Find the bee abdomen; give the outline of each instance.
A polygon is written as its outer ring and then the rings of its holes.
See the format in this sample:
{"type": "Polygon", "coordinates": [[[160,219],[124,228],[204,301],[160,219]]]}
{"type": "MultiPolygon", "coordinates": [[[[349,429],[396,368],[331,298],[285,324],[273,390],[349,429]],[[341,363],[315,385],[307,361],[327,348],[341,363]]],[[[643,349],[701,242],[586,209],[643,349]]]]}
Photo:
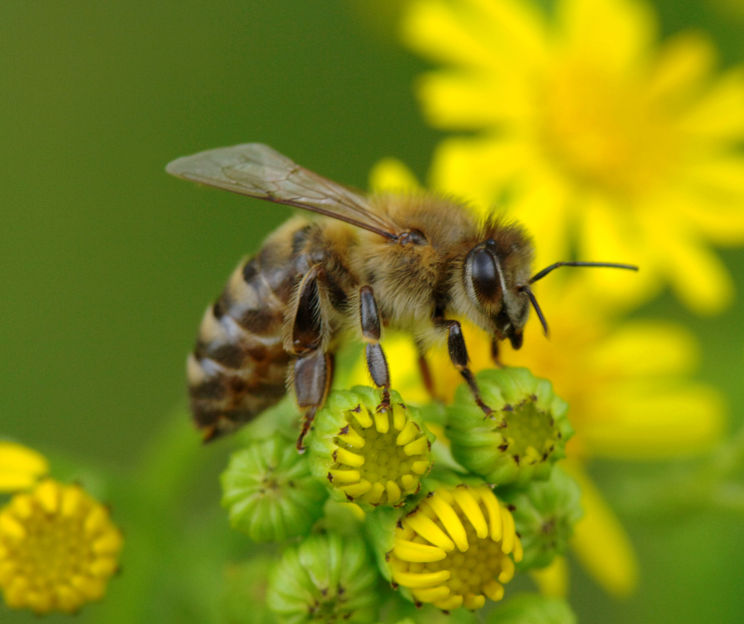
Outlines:
{"type": "Polygon", "coordinates": [[[260,257],[250,259],[241,264],[232,274],[220,298],[207,309],[201,323],[196,347],[187,362],[187,374],[192,411],[197,426],[203,430],[205,441],[229,432],[252,419],[282,398],[286,391],[287,370],[290,358],[283,348],[282,332],[284,313],[293,285],[297,278],[291,262],[259,264],[260,257]]]}

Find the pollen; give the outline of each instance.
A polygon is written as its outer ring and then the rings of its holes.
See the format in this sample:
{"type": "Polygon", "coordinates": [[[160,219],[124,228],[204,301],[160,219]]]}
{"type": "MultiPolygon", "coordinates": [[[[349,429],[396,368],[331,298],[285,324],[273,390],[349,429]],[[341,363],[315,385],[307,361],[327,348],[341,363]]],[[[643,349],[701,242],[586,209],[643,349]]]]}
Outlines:
{"type": "Polygon", "coordinates": [[[39,483],[31,493],[17,493],[0,512],[0,585],[7,605],[11,608],[27,608],[39,614],[57,611],[73,613],[86,603],[100,599],[105,593],[108,580],[118,569],[119,554],[123,543],[120,531],[112,522],[107,509],[88,495],[77,485],[67,486],[48,479],[39,483]]]}
{"type": "Polygon", "coordinates": [[[410,417],[409,409],[402,403],[393,404],[386,410],[378,410],[362,403],[343,412],[343,425],[332,440],[331,464],[327,477],[332,486],[341,490],[347,499],[372,505],[398,505],[403,503],[405,497],[418,491],[421,477],[427,473],[431,466],[430,443],[423,428],[410,417]]]}
{"type": "Polygon", "coordinates": [[[504,596],[504,586],[514,575],[515,565],[522,557],[521,543],[515,532],[514,521],[508,509],[500,503],[488,486],[473,487],[461,485],[456,487],[437,489],[420,503],[395,529],[394,544],[388,556],[393,581],[410,591],[415,600],[421,603],[430,603],[443,610],[465,607],[472,610],[481,608],[487,599],[498,601],[504,596]]]}

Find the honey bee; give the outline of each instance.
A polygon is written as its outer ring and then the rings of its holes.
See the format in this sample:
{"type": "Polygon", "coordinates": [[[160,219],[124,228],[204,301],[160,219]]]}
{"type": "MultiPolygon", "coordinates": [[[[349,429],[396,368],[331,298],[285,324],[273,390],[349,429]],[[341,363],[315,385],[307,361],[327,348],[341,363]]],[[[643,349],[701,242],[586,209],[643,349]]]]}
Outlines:
{"type": "Polygon", "coordinates": [[[433,391],[424,353],[435,342],[446,337],[451,362],[461,374],[484,413],[490,414],[468,364],[468,353],[458,317],[468,319],[491,335],[494,358],[498,359],[498,342],[508,339],[514,349],[520,348],[530,307],[534,308],[547,335],[547,324],[530,286],[559,266],[599,266],[638,270],[635,266],[615,263],[557,262],[531,276],[533,245],[522,227],[492,217],[480,221],[466,206],[436,195],[366,195],[309,171],[265,144],[251,143],[205,151],[168,163],[167,172],[178,177],[241,194],[303,209],[320,216],[294,216],[269,236],[256,255],[243,260],[230,277],[220,297],[205,312],[196,345],[186,364],[193,416],[206,441],[234,430],[277,402],[291,386],[304,417],[297,445],[299,450],[317,410],[323,405],[333,378],[334,353],[350,334],[363,339],[370,378],[381,391],[380,411],[389,408],[390,375],[380,340],[383,326],[409,332],[417,346],[422,377],[429,390],[433,391]]]}

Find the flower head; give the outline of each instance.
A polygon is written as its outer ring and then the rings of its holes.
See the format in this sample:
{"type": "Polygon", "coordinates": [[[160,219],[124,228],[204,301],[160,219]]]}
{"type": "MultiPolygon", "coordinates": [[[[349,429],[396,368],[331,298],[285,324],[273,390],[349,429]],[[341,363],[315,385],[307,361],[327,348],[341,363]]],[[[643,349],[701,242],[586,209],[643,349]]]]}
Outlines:
{"type": "Polygon", "coordinates": [[[686,304],[700,312],[715,311],[731,299],[731,278],[708,244],[742,244],[744,236],[744,157],[735,147],[744,136],[744,66],[714,75],[715,49],[708,39],[697,33],[681,34],[660,45],[656,41],[656,20],[648,3],[632,0],[560,0],[550,18],[529,3],[512,0],[436,0],[414,2],[404,22],[404,39],[418,51],[446,65],[422,77],[418,90],[427,118],[438,128],[479,132],[475,137],[445,139],[434,158],[432,185],[489,207],[508,194],[511,213],[527,225],[535,239],[539,266],[565,259],[574,245],[583,259],[633,262],[643,267],[640,275],[592,274],[596,287],[615,300],[633,303],[669,282],[686,304]]]}
{"type": "Polygon", "coordinates": [[[358,537],[342,537],[334,533],[312,535],[296,547],[288,548],[270,574],[267,595],[268,607],[285,622],[300,624],[307,622],[374,622],[379,600],[376,588],[378,578],[363,540],[358,537]]]}
{"type": "Polygon", "coordinates": [[[287,538],[306,534],[322,513],[322,507],[327,495],[324,486],[312,476],[306,461],[296,451],[295,444],[278,433],[264,440],[256,441],[232,455],[230,462],[222,477],[222,504],[229,509],[230,520],[233,527],[245,532],[255,541],[280,541],[287,538]]]}
{"type": "Polygon", "coordinates": [[[331,488],[337,495],[358,503],[369,505],[401,505],[405,497],[418,491],[421,479],[431,468],[430,440],[416,409],[407,407],[395,392],[391,393],[391,408],[387,411],[379,411],[375,408],[380,402],[379,392],[371,388],[358,386],[348,391],[336,391],[329,397],[324,408],[318,413],[309,443],[313,471],[319,478],[326,479],[331,488]]]}
{"type": "Polygon", "coordinates": [[[514,521],[509,511],[496,497],[488,485],[460,485],[455,486],[437,485],[407,513],[392,523],[392,533],[379,532],[387,539],[378,539],[378,547],[388,548],[385,553],[386,571],[395,584],[409,593],[417,603],[433,603],[439,609],[450,610],[463,606],[469,609],[478,609],[484,605],[487,597],[496,602],[502,598],[505,584],[514,576],[515,565],[522,557],[522,546],[515,532],[514,521]]]}
{"type": "Polygon", "coordinates": [[[88,495],[77,485],[63,485],[48,479],[39,483],[32,492],[16,494],[0,512],[0,583],[7,605],[12,608],[27,608],[39,613],[58,611],[72,613],[88,602],[100,599],[104,595],[109,578],[117,570],[122,541],[121,533],[111,520],[107,509],[88,495]]]}
{"type": "Polygon", "coordinates": [[[499,370],[485,370],[476,375],[483,401],[494,411],[487,418],[475,402],[467,385],[459,386],[453,403],[448,409],[447,433],[452,445],[452,454],[462,465],[495,485],[511,483],[525,483],[534,478],[547,478],[556,459],[564,456],[565,443],[574,432],[565,416],[569,406],[553,393],[550,381],[535,378],[527,369],[506,368],[499,370]]]}

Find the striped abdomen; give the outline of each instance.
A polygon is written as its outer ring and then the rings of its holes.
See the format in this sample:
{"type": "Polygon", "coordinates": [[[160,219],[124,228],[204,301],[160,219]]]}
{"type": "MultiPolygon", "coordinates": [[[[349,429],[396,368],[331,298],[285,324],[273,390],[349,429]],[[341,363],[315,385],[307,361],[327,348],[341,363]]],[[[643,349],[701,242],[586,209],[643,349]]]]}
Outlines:
{"type": "Polygon", "coordinates": [[[277,236],[283,228],[269,239],[257,256],[242,263],[232,274],[220,298],[206,311],[201,324],[197,344],[186,364],[192,411],[196,424],[204,431],[205,441],[234,430],[280,400],[285,395],[287,373],[290,357],[283,348],[283,324],[285,311],[295,285],[307,266],[304,254],[297,254],[277,236]]]}

